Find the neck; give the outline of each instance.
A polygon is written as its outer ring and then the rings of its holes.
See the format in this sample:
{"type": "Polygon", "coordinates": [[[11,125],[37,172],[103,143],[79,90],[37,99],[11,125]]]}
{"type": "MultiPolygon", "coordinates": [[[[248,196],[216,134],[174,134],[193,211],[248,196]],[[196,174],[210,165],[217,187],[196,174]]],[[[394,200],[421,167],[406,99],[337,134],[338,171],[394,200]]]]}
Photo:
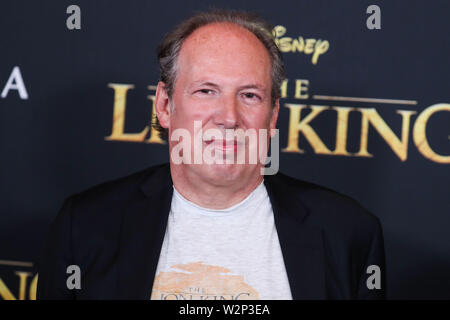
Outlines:
{"type": "Polygon", "coordinates": [[[225,184],[221,184],[201,176],[191,170],[186,170],[179,165],[175,165],[171,163],[170,168],[172,180],[175,187],[180,194],[188,200],[200,206],[211,209],[225,209],[234,205],[245,199],[263,180],[263,176],[259,174],[259,168],[257,168],[257,174],[253,174],[248,176],[240,175],[236,181],[228,182],[225,184]]]}

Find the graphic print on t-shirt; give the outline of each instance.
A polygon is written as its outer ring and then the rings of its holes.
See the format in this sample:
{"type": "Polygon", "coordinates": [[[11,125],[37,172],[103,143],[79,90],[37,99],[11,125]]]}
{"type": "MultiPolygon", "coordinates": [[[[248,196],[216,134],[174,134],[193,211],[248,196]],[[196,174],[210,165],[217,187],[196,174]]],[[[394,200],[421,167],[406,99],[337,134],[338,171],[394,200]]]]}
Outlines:
{"type": "Polygon", "coordinates": [[[243,276],[231,274],[231,270],[223,267],[204,264],[201,261],[192,263],[172,265],[170,269],[177,269],[183,272],[174,271],[160,272],[155,278],[151,298],[153,300],[246,300],[259,299],[259,296],[255,289],[245,283],[243,276]]]}

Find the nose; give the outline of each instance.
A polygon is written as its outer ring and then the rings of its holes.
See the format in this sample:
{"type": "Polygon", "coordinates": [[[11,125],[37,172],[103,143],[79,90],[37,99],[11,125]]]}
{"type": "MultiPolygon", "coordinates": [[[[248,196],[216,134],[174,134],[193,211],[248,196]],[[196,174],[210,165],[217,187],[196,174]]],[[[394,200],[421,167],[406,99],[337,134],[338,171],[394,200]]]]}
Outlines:
{"type": "Polygon", "coordinates": [[[239,123],[239,118],[238,103],[237,98],[233,95],[226,95],[228,96],[223,96],[220,102],[219,101],[220,105],[216,113],[215,112],[214,123],[218,126],[222,127],[225,129],[234,129],[238,127],[239,123]]]}

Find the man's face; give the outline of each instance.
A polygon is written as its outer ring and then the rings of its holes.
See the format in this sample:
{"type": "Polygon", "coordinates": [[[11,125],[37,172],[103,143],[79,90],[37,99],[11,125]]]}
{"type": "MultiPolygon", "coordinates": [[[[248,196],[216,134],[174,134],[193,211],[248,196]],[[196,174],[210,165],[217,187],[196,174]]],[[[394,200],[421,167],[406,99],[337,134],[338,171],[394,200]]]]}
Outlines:
{"type": "MultiPolygon", "coordinates": [[[[198,29],[185,40],[180,51],[178,62],[177,75],[171,104],[174,110],[170,111],[166,121],[160,119],[161,124],[169,128],[169,145],[170,153],[177,142],[170,141],[171,134],[177,129],[182,128],[190,132],[193,141],[200,128],[204,132],[212,128],[222,132],[224,141],[226,129],[255,129],[258,137],[259,129],[275,129],[279,106],[272,112],[271,99],[271,65],[268,53],[263,44],[250,32],[243,28],[233,24],[220,23],[207,25],[198,29]],[[194,127],[194,121],[201,121],[201,126],[194,127]]],[[[200,164],[179,164],[184,170],[188,170],[191,176],[197,176],[211,181],[216,184],[224,185],[232,183],[239,179],[248,179],[252,176],[260,174],[261,162],[250,163],[247,155],[245,164],[226,164],[208,164],[204,161],[200,164]]],[[[233,147],[232,143],[227,142],[230,149],[223,149],[223,141],[212,137],[202,143],[202,151],[209,145],[211,151],[223,154],[236,153],[241,146],[233,147]]],[[[244,151],[249,152],[248,140],[244,151]]],[[[194,155],[192,147],[191,152],[193,161],[194,155]]],[[[265,138],[266,144],[270,138],[265,138]]]]}

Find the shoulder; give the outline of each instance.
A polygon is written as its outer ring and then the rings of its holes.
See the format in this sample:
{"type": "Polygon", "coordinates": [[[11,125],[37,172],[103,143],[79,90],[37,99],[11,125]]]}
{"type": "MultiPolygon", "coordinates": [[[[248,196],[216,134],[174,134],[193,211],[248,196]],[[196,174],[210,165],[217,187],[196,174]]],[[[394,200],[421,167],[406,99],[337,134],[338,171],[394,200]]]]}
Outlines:
{"type": "Polygon", "coordinates": [[[148,167],[148,168],[92,186],[80,192],[73,194],[65,199],[60,215],[67,215],[70,222],[74,227],[79,226],[83,228],[86,233],[90,226],[96,230],[107,225],[114,226],[120,224],[121,214],[130,202],[138,200],[142,195],[141,187],[144,182],[157,171],[165,166],[165,164],[148,167]]]}
{"type": "Polygon", "coordinates": [[[319,227],[323,230],[329,233],[347,233],[359,237],[369,234],[372,236],[381,228],[379,218],[370,212],[357,201],[351,197],[326,187],[289,176],[279,172],[273,179],[275,187],[280,189],[284,195],[284,201],[286,201],[292,206],[301,206],[306,213],[305,223],[312,226],[319,227]]]}
{"type": "Polygon", "coordinates": [[[102,203],[112,203],[116,204],[124,201],[135,194],[138,193],[142,183],[166,164],[162,164],[149,167],[139,171],[134,172],[125,176],[114,178],[93,186],[74,194],[69,197],[79,206],[85,206],[99,205],[102,203]]]}
{"type": "MultiPolygon", "coordinates": [[[[277,197],[287,204],[282,207],[290,212],[291,216],[296,217],[306,229],[298,228],[299,233],[310,228],[320,232],[321,248],[323,248],[328,280],[328,287],[330,295],[334,297],[340,297],[376,299],[384,297],[384,291],[371,292],[367,291],[366,282],[366,270],[369,265],[376,265],[380,267],[384,274],[385,266],[383,234],[380,220],[354,199],[348,196],[329,188],[290,177],[283,174],[280,174],[273,178],[271,188],[273,194],[275,189],[280,189],[277,197]]],[[[383,279],[382,289],[386,287],[383,279]]]]}
{"type": "Polygon", "coordinates": [[[111,248],[119,242],[123,216],[130,204],[139,201],[145,197],[140,187],[165,166],[157,165],[117,178],[106,181],[74,194],[66,198],[56,217],[53,221],[50,234],[58,242],[70,242],[75,257],[80,261],[90,261],[90,257],[98,255],[105,250],[109,252],[107,248],[111,248]]]}

